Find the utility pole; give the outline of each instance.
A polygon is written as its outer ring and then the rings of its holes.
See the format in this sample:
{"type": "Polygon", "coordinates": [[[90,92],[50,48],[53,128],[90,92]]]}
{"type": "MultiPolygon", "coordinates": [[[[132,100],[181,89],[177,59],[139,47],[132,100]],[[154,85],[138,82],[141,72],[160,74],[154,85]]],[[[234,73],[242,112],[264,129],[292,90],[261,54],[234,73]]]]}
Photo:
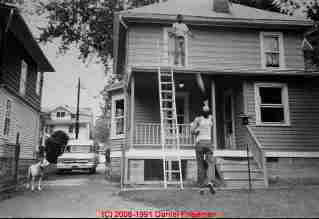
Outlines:
{"type": "Polygon", "coordinates": [[[79,109],[80,93],[80,76],[78,79],[77,94],[77,108],[76,115],[75,130],[75,138],[78,139],[79,129],[79,109]]]}

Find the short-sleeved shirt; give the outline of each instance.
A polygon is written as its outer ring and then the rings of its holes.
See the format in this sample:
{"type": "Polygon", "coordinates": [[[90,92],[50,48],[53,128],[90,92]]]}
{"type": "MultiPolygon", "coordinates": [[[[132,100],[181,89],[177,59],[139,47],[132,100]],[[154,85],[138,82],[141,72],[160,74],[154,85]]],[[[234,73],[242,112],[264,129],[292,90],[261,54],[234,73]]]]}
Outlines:
{"type": "Polygon", "coordinates": [[[189,30],[186,24],[182,23],[175,22],[174,24],[173,22],[173,27],[174,33],[176,37],[185,37],[187,33],[189,30]]]}
{"type": "Polygon", "coordinates": [[[191,123],[191,127],[197,127],[196,130],[198,133],[198,135],[196,137],[196,142],[198,142],[201,140],[207,140],[211,141],[211,129],[213,124],[212,122],[212,118],[211,114],[208,118],[202,117],[204,116],[196,117],[195,120],[191,123]]]}

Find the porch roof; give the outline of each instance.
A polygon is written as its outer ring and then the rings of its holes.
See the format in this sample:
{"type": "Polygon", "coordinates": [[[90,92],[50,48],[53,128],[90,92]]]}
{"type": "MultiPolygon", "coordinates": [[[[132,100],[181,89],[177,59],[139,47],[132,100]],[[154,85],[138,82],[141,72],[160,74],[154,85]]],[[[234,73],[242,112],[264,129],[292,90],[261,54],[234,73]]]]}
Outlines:
{"type": "MultiPolygon", "coordinates": [[[[181,74],[198,74],[198,73],[202,74],[215,75],[222,75],[255,76],[294,76],[315,77],[319,76],[319,71],[307,71],[303,69],[233,69],[229,68],[219,69],[208,68],[210,69],[200,68],[195,68],[173,67],[174,72],[181,74]]],[[[145,72],[156,73],[158,70],[158,66],[132,66],[131,69],[132,72],[145,72]]],[[[161,66],[162,71],[170,71],[172,67],[166,66],[161,66]]]]}

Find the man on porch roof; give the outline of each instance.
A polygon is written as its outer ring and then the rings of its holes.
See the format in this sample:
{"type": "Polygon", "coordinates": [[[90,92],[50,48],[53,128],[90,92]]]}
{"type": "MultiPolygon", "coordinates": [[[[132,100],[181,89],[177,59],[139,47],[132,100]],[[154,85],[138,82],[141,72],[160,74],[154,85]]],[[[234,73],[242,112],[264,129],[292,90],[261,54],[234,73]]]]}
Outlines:
{"type": "Polygon", "coordinates": [[[213,157],[213,146],[212,142],[211,129],[213,124],[212,117],[208,104],[208,100],[204,100],[204,105],[202,109],[201,115],[195,118],[191,125],[191,129],[192,133],[196,135],[196,144],[195,151],[196,149],[197,169],[198,167],[197,176],[197,182],[200,187],[208,186],[211,190],[212,193],[214,193],[213,184],[215,180],[215,163],[213,157]]]}

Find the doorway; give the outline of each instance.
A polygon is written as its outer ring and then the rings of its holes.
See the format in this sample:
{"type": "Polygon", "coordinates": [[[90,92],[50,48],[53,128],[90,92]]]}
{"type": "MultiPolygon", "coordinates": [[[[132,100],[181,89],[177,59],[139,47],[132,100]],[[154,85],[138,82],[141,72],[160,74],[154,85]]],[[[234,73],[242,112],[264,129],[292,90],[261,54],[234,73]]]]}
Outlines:
{"type": "Polygon", "coordinates": [[[224,93],[223,100],[224,104],[223,105],[224,118],[223,119],[224,123],[223,127],[224,131],[224,135],[225,149],[234,149],[236,148],[235,139],[235,113],[234,94],[233,89],[227,89],[224,93]]]}

